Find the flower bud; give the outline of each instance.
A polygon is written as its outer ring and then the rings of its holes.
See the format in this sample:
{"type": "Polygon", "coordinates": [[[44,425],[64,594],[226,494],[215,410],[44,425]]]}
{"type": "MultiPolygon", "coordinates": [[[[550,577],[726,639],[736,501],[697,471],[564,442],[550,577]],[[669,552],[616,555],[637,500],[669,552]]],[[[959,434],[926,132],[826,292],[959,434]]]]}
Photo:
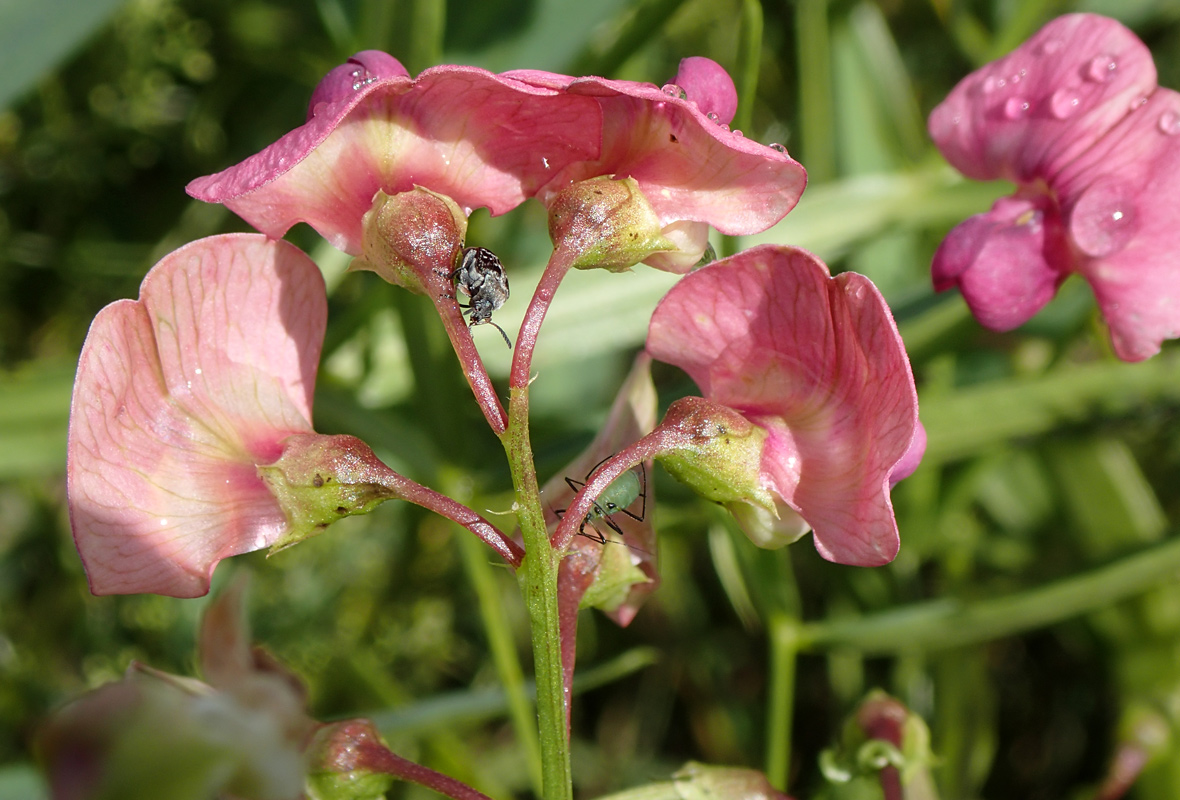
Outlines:
{"type": "Polygon", "coordinates": [[[617,180],[606,175],[572,184],[560,192],[549,205],[549,232],[555,246],[570,249],[578,254],[573,266],[580,269],[603,268],[613,272],[625,271],[657,252],[675,250],[677,245],[662,236],[659,218],[633,178],[617,180]]]}
{"type": "Polygon", "coordinates": [[[355,719],[323,726],[316,732],[308,751],[309,776],[307,782],[318,800],[376,800],[385,796],[395,781],[391,775],[371,768],[364,763],[363,751],[367,747],[383,748],[379,735],[372,722],[364,719],[355,719]]]}
{"type": "Polygon", "coordinates": [[[419,294],[447,293],[451,291],[450,274],[458,260],[466,233],[467,218],[458,205],[450,198],[420,187],[391,196],[379,191],[374,198],[373,206],[363,219],[363,255],[352,261],[351,270],[371,270],[389,282],[419,294]]]}

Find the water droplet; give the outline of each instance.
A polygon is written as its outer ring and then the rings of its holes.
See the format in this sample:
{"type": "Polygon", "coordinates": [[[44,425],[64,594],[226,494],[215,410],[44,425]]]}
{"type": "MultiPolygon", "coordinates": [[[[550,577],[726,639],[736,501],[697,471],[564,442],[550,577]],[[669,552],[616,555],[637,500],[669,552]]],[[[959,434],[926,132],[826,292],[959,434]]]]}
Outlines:
{"type": "Polygon", "coordinates": [[[1052,115],[1058,119],[1065,119],[1073,115],[1080,107],[1080,99],[1074,90],[1069,88],[1063,88],[1058,90],[1051,96],[1050,103],[1050,110],[1052,115]]]}
{"type": "Polygon", "coordinates": [[[1019,72],[1015,73],[1009,78],[1009,82],[1013,84],[1019,83],[1027,74],[1027,70],[1022,68],[1019,72]]]}
{"type": "Polygon", "coordinates": [[[1166,135],[1172,136],[1180,134],[1180,116],[1175,111],[1167,110],[1162,113],[1159,118],[1157,123],[1160,131],[1166,135]]]}
{"type": "Polygon", "coordinates": [[[1037,51],[1039,55],[1050,55],[1060,50],[1062,43],[1060,40],[1050,39],[1043,42],[1038,46],[1037,51]]]}
{"type": "Polygon", "coordinates": [[[1104,82],[1112,77],[1117,69],[1117,62],[1111,55],[1099,55],[1090,60],[1085,69],[1085,77],[1094,82],[1104,82]]]}
{"type": "Polygon", "coordinates": [[[1075,242],[1082,251],[1093,257],[1105,257],[1118,252],[1127,246],[1139,229],[1137,208],[1133,199],[1134,193],[1128,190],[1116,178],[1099,181],[1087,189],[1075,205],[1070,216],[1070,231],[1075,242]]]}
{"type": "Polygon", "coordinates": [[[720,123],[720,119],[718,115],[714,112],[708,112],[706,115],[707,119],[715,123],[720,123]]]}
{"type": "Polygon", "coordinates": [[[771,149],[784,154],[787,153],[787,148],[783,145],[779,143],[772,143],[768,145],[771,149]]]}
{"type": "Polygon", "coordinates": [[[1009,98],[1005,103],[1004,108],[1004,115],[1011,120],[1017,120],[1027,117],[1031,109],[1031,105],[1027,99],[1017,96],[1009,98]]]}
{"type": "Polygon", "coordinates": [[[984,94],[991,94],[997,87],[997,79],[993,76],[989,75],[984,80],[981,87],[984,94]]]}
{"type": "Polygon", "coordinates": [[[1134,111],[1147,103],[1147,97],[1144,95],[1139,95],[1132,100],[1129,107],[1129,111],[1134,111]]]}
{"type": "Polygon", "coordinates": [[[725,131],[730,131],[730,127],[727,123],[719,122],[718,120],[718,123],[719,127],[725,131]]]}
{"type": "Polygon", "coordinates": [[[679,86],[673,83],[663,85],[662,92],[667,95],[673,97],[683,100],[688,98],[685,90],[679,86]]]}
{"type": "Polygon", "coordinates": [[[735,129],[731,132],[733,133],[735,137],[744,137],[744,136],[743,132],[739,129],[735,129]]]}

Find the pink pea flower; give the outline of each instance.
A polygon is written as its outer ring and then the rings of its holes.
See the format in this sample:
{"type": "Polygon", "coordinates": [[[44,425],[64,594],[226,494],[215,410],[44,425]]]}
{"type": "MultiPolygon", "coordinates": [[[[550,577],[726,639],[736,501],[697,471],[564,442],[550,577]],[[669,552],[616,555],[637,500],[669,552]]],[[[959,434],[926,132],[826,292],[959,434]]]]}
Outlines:
{"type": "Polygon", "coordinates": [[[599,150],[599,109],[593,99],[571,95],[463,65],[431,67],[413,79],[395,58],[379,51],[363,51],[330,72],[313,92],[306,123],[233,168],[192,181],[186,189],[196,199],[224,204],[259,230],[277,239],[298,221],[307,222],[338,248],[352,255],[361,254],[362,220],[378,190],[391,195],[420,186],[453,199],[467,212],[484,206],[497,215],[513,209],[572,161],[597,157],[599,150]]]}
{"type": "Polygon", "coordinates": [[[758,465],[758,487],[772,494],[778,520],[759,519],[757,506],[737,517],[757,544],[776,546],[792,541],[811,528],[819,554],[832,561],[869,567],[889,562],[898,552],[899,538],[890,498],[890,486],[916,467],[926,438],[918,422],[916,390],[905,351],[889,309],[871,281],[852,272],[831,277],[826,266],[812,254],[796,248],[763,245],[697,270],[678,282],[656,308],[648,331],[647,350],[654,358],[681,367],[695,381],[707,401],[731,409],[767,433],[758,465]]]}
{"type": "Polygon", "coordinates": [[[1163,340],[1180,336],[1180,197],[1180,93],[1156,86],[1156,72],[1149,51],[1130,31],[1114,20],[1091,14],[1072,14],[1055,19],[1009,55],[966,76],[929,117],[929,134],[951,164],[971,178],[1012,180],[1019,186],[1015,194],[953,229],[934,256],[933,281],[939,291],[957,285],[975,315],[985,327],[1007,331],[1025,322],[1050,300],[1064,279],[1075,272],[1088,281],[1109,327],[1115,354],[1127,361],[1143,360],[1158,352],[1163,340]]]}
{"type": "Polygon", "coordinates": [[[72,401],[67,474],[71,525],[94,594],[150,592],[186,598],[206,594],[214,566],[225,557],[274,545],[288,528],[283,511],[255,467],[273,462],[283,453],[282,441],[293,434],[311,434],[311,403],[328,310],[323,280],[315,263],[293,246],[255,234],[238,234],[205,238],[170,253],[146,275],[137,301],[120,300],[104,308],[94,320],[82,351],[72,401]]]}
{"type": "Polygon", "coordinates": [[[593,157],[572,162],[540,189],[537,196],[547,206],[557,193],[575,183],[603,175],[634,178],[657,215],[664,237],[678,245],[679,250],[655,254],[644,262],[673,272],[685,272],[697,262],[706,249],[709,225],[730,236],[758,233],[782,219],[798,202],[806,183],[806,172],[781,146],[760,144],[729,128],[738,104],[733,82],[721,66],[703,56],[683,59],[676,77],[661,88],[651,84],[591,77],[576,78],[534,70],[509,71],[505,76],[577,97],[592,98],[601,110],[601,149],[593,157]]]}

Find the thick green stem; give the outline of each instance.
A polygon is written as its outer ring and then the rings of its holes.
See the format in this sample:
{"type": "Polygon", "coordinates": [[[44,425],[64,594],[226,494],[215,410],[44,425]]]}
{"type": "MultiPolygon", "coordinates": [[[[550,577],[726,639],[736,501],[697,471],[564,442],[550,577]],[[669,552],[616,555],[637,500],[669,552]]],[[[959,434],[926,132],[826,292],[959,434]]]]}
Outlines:
{"type": "Polygon", "coordinates": [[[560,554],[551,548],[542,506],[529,435],[528,418],[528,384],[511,388],[508,428],[502,439],[509,462],[516,494],[516,511],[526,550],[523,572],[526,600],[531,626],[537,689],[537,711],[542,761],[543,800],[572,800],[572,779],[562,664],[557,578],[560,554]]]}
{"type": "Polygon", "coordinates": [[[766,775],[772,786],[781,791],[786,790],[790,760],[791,736],[799,625],[798,620],[784,613],[775,613],[769,621],[770,661],[770,693],[767,711],[767,730],[766,775]]]}
{"type": "Polygon", "coordinates": [[[887,654],[910,651],[931,651],[988,641],[1060,622],[1143,592],[1165,581],[1173,581],[1180,570],[1180,538],[1172,538],[1162,544],[1102,567],[1017,594],[970,603],[952,599],[938,600],[853,619],[806,624],[800,630],[800,649],[804,651],[824,650],[839,647],[856,649],[862,653],[887,654]]]}
{"type": "Polygon", "coordinates": [[[513,727],[524,755],[534,792],[540,796],[542,789],[542,760],[534,719],[533,704],[529,696],[529,688],[526,684],[501,599],[493,567],[482,544],[473,537],[461,535],[459,542],[466,570],[478,597],[480,612],[497,672],[504,690],[513,727]]]}

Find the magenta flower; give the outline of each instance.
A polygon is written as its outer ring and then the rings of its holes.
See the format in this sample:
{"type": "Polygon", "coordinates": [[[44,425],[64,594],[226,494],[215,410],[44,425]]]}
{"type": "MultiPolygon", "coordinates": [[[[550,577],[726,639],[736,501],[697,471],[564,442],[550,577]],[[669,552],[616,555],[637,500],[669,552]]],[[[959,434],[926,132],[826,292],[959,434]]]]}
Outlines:
{"type": "Polygon", "coordinates": [[[1131,32],[1114,20],[1091,14],[1073,14],[1052,21],[1011,54],[968,75],[930,115],[929,133],[950,163],[972,179],[1008,179],[1018,184],[1017,193],[953,229],[934,256],[933,281],[939,291],[958,285],[975,316],[987,327],[1006,331],[1025,322],[1046,304],[1066,277],[1077,272],[1089,282],[1108,325],[1116,355],[1131,362],[1155,355],[1163,340],[1180,336],[1180,211],[1175,188],[1180,177],[1180,94],[1156,86],[1156,73],[1149,51],[1131,32]]]}
{"type": "Polygon", "coordinates": [[[681,367],[697,383],[707,401],[731,409],[766,432],[758,469],[758,486],[772,495],[778,516],[771,536],[755,512],[737,514],[747,531],[760,544],[783,544],[812,528],[817,549],[827,560],[866,566],[888,563],[898,552],[899,539],[890,499],[890,485],[916,467],[924,439],[917,417],[917,396],[906,353],[887,305],[868,278],[848,272],[832,278],[824,264],[808,252],[795,248],[762,246],[710,265],[684,277],[657,306],[648,333],[647,350],[654,358],[681,367]]]}
{"type": "Polygon", "coordinates": [[[250,233],[202,239],[169,254],[146,275],[138,301],[122,300],[105,307],[94,320],[81,355],[74,389],[68,444],[68,494],[74,538],[94,594],[152,592],[186,598],[206,594],[215,564],[225,557],[266,547],[278,541],[288,527],[283,511],[255,468],[277,460],[289,435],[311,433],[311,402],[328,309],[323,282],[317,266],[294,246],[250,233]]]}
{"type": "Polygon", "coordinates": [[[730,236],[761,232],[783,218],[796,204],[806,184],[806,171],[779,145],[761,145],[730,129],[738,99],[731,79],[722,67],[705,57],[683,59],[676,77],[662,88],[649,84],[593,77],[575,78],[534,70],[513,71],[503,75],[542,88],[560,91],[569,96],[593,99],[601,111],[601,149],[589,158],[573,161],[538,191],[538,198],[548,206],[555,195],[575,183],[601,176],[634,178],[658,217],[663,235],[678,246],[679,251],[655,254],[644,262],[670,271],[685,272],[698,261],[706,248],[709,225],[730,236]]]}
{"type": "Polygon", "coordinates": [[[338,248],[353,255],[361,254],[362,220],[378,190],[391,195],[420,186],[451,198],[467,211],[486,206],[494,215],[510,211],[571,162],[596,157],[599,151],[599,109],[594,100],[528,84],[473,67],[441,66],[428,69],[412,80],[397,59],[378,51],[364,51],[329,73],[313,93],[306,123],[243,162],[220,173],[191,181],[186,190],[197,199],[225,204],[259,230],[277,239],[298,221],[307,222],[338,248]]]}

